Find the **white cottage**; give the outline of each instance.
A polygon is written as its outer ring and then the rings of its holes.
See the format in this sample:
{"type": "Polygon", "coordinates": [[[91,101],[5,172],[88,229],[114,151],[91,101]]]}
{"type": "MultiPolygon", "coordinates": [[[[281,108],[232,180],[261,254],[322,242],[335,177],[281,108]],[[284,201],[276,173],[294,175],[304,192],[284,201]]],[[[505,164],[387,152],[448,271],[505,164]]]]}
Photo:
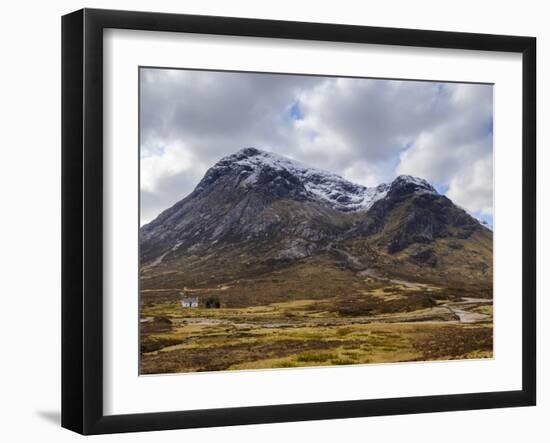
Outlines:
{"type": "Polygon", "coordinates": [[[182,307],[187,308],[197,308],[199,305],[199,301],[198,297],[184,297],[181,301],[181,303],[182,307]]]}

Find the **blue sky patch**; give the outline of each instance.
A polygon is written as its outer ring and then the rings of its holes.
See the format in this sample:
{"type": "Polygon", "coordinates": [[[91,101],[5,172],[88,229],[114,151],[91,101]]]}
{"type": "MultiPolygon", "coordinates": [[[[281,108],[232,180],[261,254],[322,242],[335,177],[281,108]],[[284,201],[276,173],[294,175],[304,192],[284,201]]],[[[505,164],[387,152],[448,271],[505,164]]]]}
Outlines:
{"type": "Polygon", "coordinates": [[[492,227],[493,225],[493,216],[486,213],[481,212],[478,212],[474,213],[474,215],[477,219],[486,223],[492,227]]]}
{"type": "Polygon", "coordinates": [[[436,189],[439,194],[446,195],[449,189],[449,186],[444,184],[437,183],[433,183],[434,188],[436,189]]]}
{"type": "Polygon", "coordinates": [[[291,119],[296,120],[302,120],[304,116],[302,109],[301,109],[299,101],[295,101],[289,109],[289,115],[291,119]]]}

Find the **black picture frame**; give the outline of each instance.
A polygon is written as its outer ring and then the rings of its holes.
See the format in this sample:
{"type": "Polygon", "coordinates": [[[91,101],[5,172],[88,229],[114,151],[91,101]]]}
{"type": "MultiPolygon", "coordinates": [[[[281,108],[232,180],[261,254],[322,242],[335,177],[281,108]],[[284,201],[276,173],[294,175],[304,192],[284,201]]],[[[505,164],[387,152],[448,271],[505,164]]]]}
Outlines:
{"type": "Polygon", "coordinates": [[[62,426],[82,434],[96,434],[311,420],[525,406],[535,405],[536,401],[536,38],[527,37],[416,30],[207,16],[83,9],[64,16],[62,20],[62,426]],[[102,277],[103,255],[103,169],[103,111],[103,30],[108,28],[307,40],[508,52],[522,54],[523,80],[522,115],[523,201],[522,264],[522,390],[492,392],[298,404],[289,404],[122,415],[103,415],[103,320],[102,277]]]}

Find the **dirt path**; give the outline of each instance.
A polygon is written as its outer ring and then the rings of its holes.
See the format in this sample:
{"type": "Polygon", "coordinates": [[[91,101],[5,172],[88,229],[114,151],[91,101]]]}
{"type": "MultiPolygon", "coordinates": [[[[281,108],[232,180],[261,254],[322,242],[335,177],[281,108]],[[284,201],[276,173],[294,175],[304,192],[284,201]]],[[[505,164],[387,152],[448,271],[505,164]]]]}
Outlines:
{"type": "Polygon", "coordinates": [[[379,276],[375,270],[371,269],[365,269],[356,274],[361,277],[368,277],[376,279],[382,281],[403,286],[410,289],[416,289],[414,290],[424,289],[425,285],[420,284],[396,279],[392,279],[379,276]]]}
{"type": "Polygon", "coordinates": [[[420,312],[413,312],[398,314],[386,314],[371,316],[343,317],[333,317],[284,319],[279,318],[251,319],[243,318],[241,322],[231,318],[221,318],[215,319],[207,317],[182,317],[180,320],[186,323],[201,326],[224,325],[232,325],[241,328],[292,328],[346,326],[357,324],[384,323],[400,323],[434,321],[437,322],[446,322],[455,320],[454,313],[444,306],[439,306],[420,312]]]}
{"type": "Polygon", "coordinates": [[[359,268],[364,267],[364,266],[359,259],[347,251],[336,248],[334,246],[330,245],[329,244],[329,248],[332,248],[332,250],[337,252],[345,257],[347,261],[353,265],[357,268],[359,268]]]}
{"type": "Polygon", "coordinates": [[[212,288],[190,288],[186,287],[180,288],[156,289],[142,289],[139,291],[145,293],[152,292],[150,293],[159,292],[187,292],[191,293],[198,292],[208,292],[225,291],[231,287],[228,285],[222,285],[212,288]]]}
{"type": "Polygon", "coordinates": [[[409,282],[401,280],[391,279],[387,279],[389,282],[400,285],[404,286],[411,289],[422,289],[423,287],[421,284],[409,282]]]}

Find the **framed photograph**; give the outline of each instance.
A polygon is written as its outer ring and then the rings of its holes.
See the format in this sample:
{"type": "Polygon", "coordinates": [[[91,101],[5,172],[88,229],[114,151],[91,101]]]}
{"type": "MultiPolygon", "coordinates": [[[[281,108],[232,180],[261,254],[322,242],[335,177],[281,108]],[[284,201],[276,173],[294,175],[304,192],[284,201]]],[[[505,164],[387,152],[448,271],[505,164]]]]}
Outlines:
{"type": "Polygon", "coordinates": [[[536,405],[536,321],[535,38],[218,17],[84,9],[62,17],[62,223],[62,426],[83,434],[93,434],[536,405]]]}

